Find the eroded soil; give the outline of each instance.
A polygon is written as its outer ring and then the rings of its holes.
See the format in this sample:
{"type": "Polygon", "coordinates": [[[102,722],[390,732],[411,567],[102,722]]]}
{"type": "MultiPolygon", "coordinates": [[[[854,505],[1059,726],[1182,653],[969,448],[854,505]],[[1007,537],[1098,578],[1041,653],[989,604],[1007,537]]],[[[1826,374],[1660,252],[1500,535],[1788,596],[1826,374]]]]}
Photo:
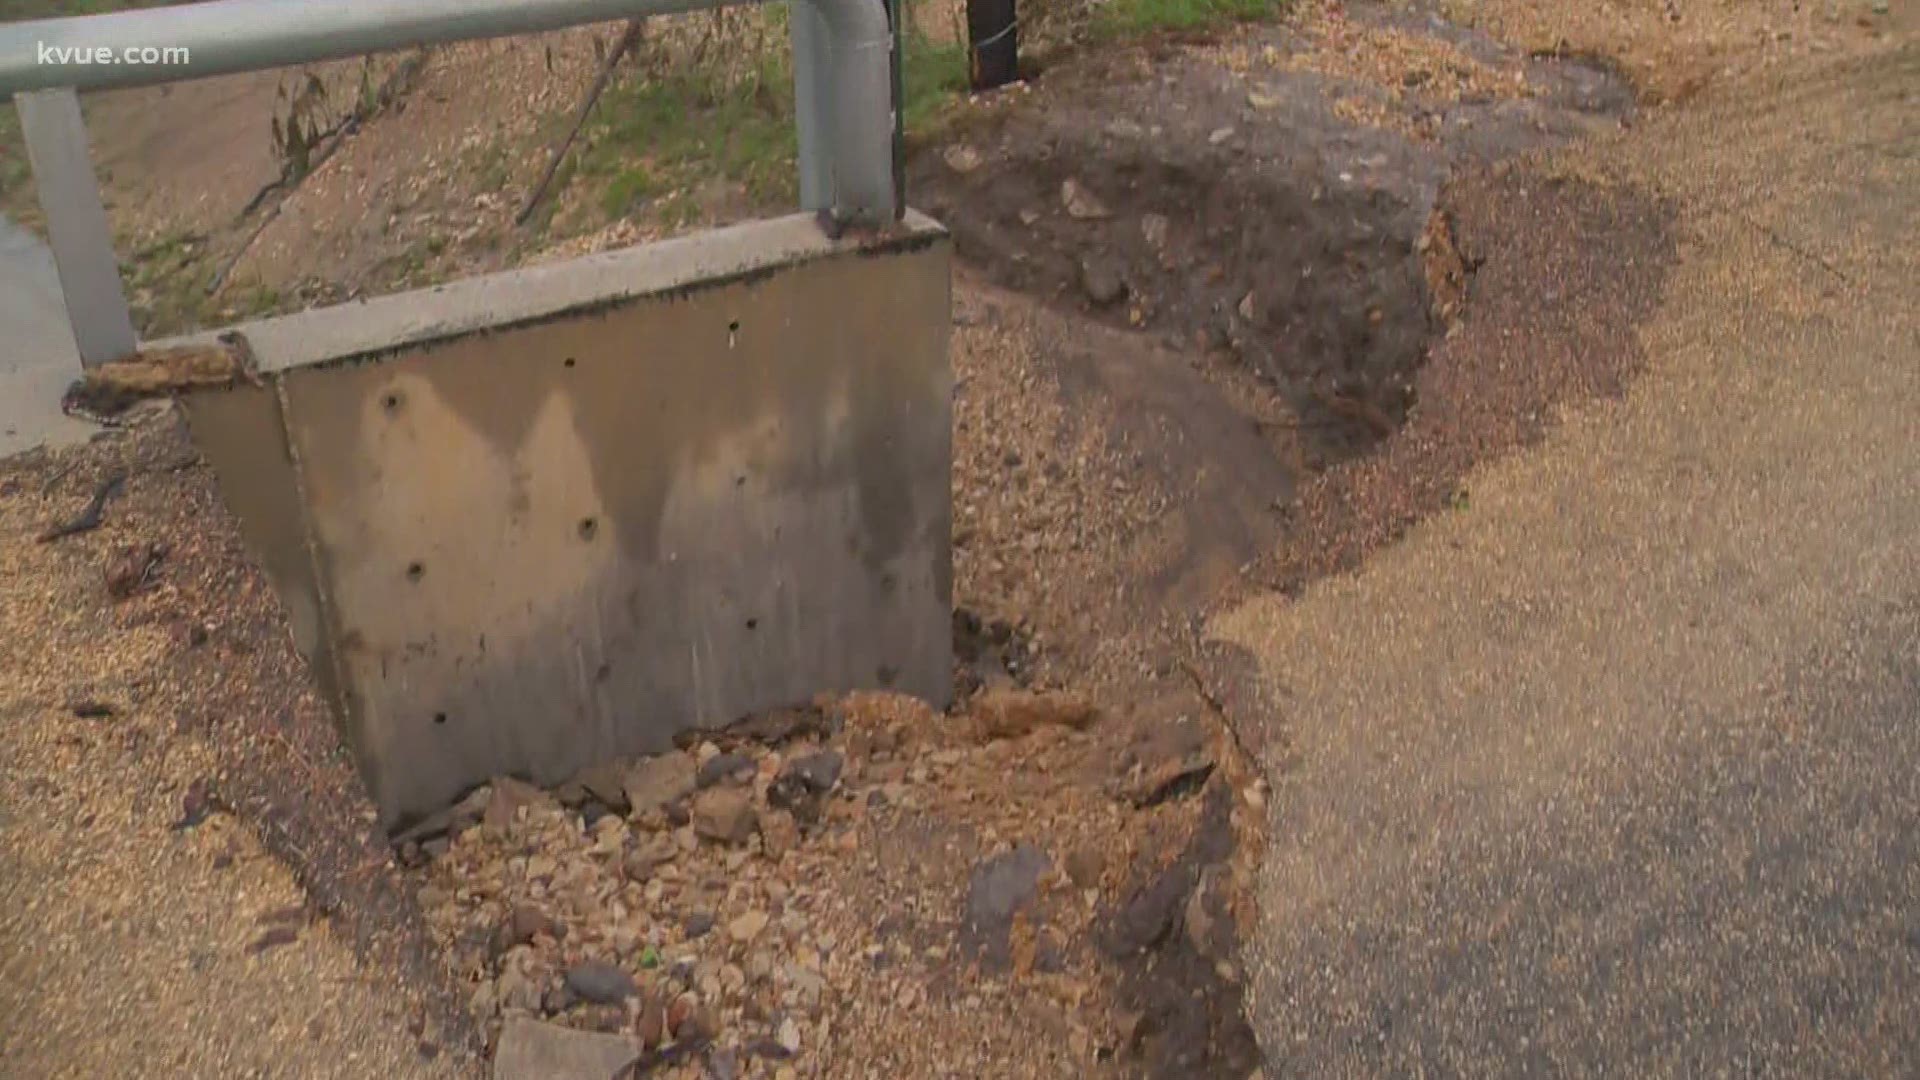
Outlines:
{"type": "Polygon", "coordinates": [[[959,254],[994,280],[1111,326],[1149,333],[1172,350],[1247,367],[1286,401],[1307,467],[1315,469],[1372,447],[1405,421],[1416,400],[1414,376],[1447,313],[1428,276],[1457,277],[1460,268],[1428,266],[1449,253],[1432,219],[1451,173],[1618,124],[1630,114],[1632,93],[1618,78],[1584,63],[1520,56],[1484,38],[1403,18],[1327,15],[1305,27],[1248,28],[1221,45],[1193,48],[1166,44],[1093,56],[1051,70],[1030,94],[1010,98],[952,144],[923,151],[909,173],[916,200],[953,229],[959,254]]]}
{"type": "MultiPolygon", "coordinates": [[[[1294,583],[1340,568],[1454,498],[1466,467],[1537,435],[1559,403],[1616,389],[1634,368],[1631,331],[1672,252],[1660,203],[1636,191],[1547,176],[1512,155],[1620,124],[1632,96],[1599,66],[1535,58],[1424,20],[1321,12],[1286,26],[1081,57],[994,102],[912,163],[915,199],[951,225],[960,251],[955,316],[955,575],[962,706],[948,717],[895,697],[822,702],[802,735],[720,735],[676,760],[694,774],[729,753],[739,761],[671,801],[636,808],[624,778],[600,796],[584,778],[553,793],[497,781],[441,828],[386,845],[281,630],[281,615],[217,509],[210,478],[167,417],[70,453],[10,462],[0,481],[16,588],[50,558],[99,565],[101,576],[69,575],[48,602],[99,613],[109,639],[141,633],[167,674],[52,684],[19,707],[57,717],[76,694],[110,698],[215,756],[202,779],[296,871],[311,900],[369,959],[419,989],[420,1045],[484,1053],[509,1016],[629,1033],[660,1058],[658,1075],[1246,1076],[1259,1062],[1243,1013],[1233,927],[1248,916],[1247,842],[1265,798],[1243,755],[1273,703],[1254,701],[1233,657],[1194,644],[1195,619],[1253,573],[1294,583]],[[99,532],[36,548],[31,536],[129,464],[128,494],[99,532]],[[1091,704],[1089,717],[994,729],[992,703],[1024,687],[1091,704]],[[827,753],[841,762],[805,819],[778,793],[797,763],[827,753]],[[117,602],[106,581],[127,547],[155,543],[167,553],[117,602]],[[1527,232],[1571,231],[1584,262],[1547,268],[1527,232]],[[629,980],[606,1003],[594,977],[629,980]]],[[[193,777],[179,776],[162,797],[188,800],[193,777]]]]}

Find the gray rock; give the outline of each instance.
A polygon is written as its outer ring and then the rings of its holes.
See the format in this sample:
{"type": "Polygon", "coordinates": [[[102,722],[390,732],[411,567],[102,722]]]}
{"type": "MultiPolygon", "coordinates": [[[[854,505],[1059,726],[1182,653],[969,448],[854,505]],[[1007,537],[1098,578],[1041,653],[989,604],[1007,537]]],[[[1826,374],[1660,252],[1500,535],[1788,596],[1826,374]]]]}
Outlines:
{"type": "Polygon", "coordinates": [[[724,752],[715,755],[699,766],[696,775],[696,786],[701,789],[708,788],[724,780],[730,779],[741,773],[751,774],[755,767],[753,760],[744,754],[724,752]]]}
{"type": "Polygon", "coordinates": [[[696,763],[690,755],[678,751],[639,761],[625,772],[623,787],[629,806],[635,814],[641,814],[684,798],[695,790],[696,763]]]}
{"type": "Polygon", "coordinates": [[[1190,944],[1201,956],[1214,960],[1230,959],[1232,949],[1232,928],[1225,897],[1225,874],[1220,866],[1210,866],[1203,870],[1195,887],[1189,896],[1184,911],[1184,928],[1190,944]]]}
{"type": "Polygon", "coordinates": [[[1081,285],[1089,300],[1100,307],[1110,306],[1124,299],[1130,291],[1113,259],[1097,256],[1084,257],[1081,263],[1081,285]]]}
{"type": "Polygon", "coordinates": [[[1111,212],[1097,196],[1073,179],[1062,181],[1060,192],[1061,201],[1070,217],[1081,220],[1103,219],[1111,216],[1111,212]]]}
{"type": "Polygon", "coordinates": [[[547,914],[530,903],[520,903],[507,918],[507,936],[512,939],[508,946],[529,944],[537,934],[559,935],[553,933],[553,920],[547,918],[547,914]]]}
{"type": "Polygon", "coordinates": [[[826,794],[835,786],[843,770],[844,760],[840,752],[830,749],[825,749],[789,760],[781,774],[796,778],[814,793],[826,794]]]}
{"type": "Polygon", "coordinates": [[[602,1004],[617,1004],[638,992],[636,984],[626,972],[613,964],[602,961],[586,961],[575,965],[566,972],[565,984],[582,999],[602,1004]]]}
{"type": "Polygon", "coordinates": [[[513,1008],[531,1013],[539,1011],[542,999],[541,987],[528,977],[516,966],[508,965],[496,981],[496,997],[502,1008],[513,1008]]]}
{"type": "Polygon", "coordinates": [[[650,879],[655,869],[661,864],[675,860],[679,849],[666,834],[649,834],[639,841],[625,856],[622,863],[623,871],[630,880],[643,883],[650,879]]]}
{"type": "Polygon", "coordinates": [[[1039,878],[1049,870],[1051,862],[1045,851],[1031,845],[1022,845],[976,865],[970,876],[960,934],[961,948],[977,959],[983,968],[1004,969],[1011,963],[1009,937],[1014,914],[1037,898],[1039,878]]]}
{"type": "Polygon", "coordinates": [[[540,788],[512,777],[498,776],[490,782],[490,796],[483,815],[483,823],[488,830],[497,835],[504,835],[517,818],[521,809],[540,805],[550,802],[550,796],[540,788]]]}
{"type": "Polygon", "coordinates": [[[1122,907],[1115,921],[1108,947],[1109,954],[1117,958],[1148,951],[1160,945],[1178,926],[1190,891],[1198,875],[1191,866],[1177,864],[1169,868],[1148,885],[1135,892],[1122,907]]]}
{"type": "Polygon", "coordinates": [[[493,1067],[492,1080],[606,1080],[627,1066],[644,1051],[638,1040],[627,1036],[585,1032],[529,1019],[515,1018],[507,1020],[500,1034],[493,1067]]]}
{"type": "Polygon", "coordinates": [[[541,1009],[546,1015],[553,1016],[564,1013],[578,1001],[577,995],[564,982],[558,985],[549,987],[544,996],[541,1009]]]}
{"type": "Polygon", "coordinates": [[[730,1048],[715,1048],[709,1052],[706,1063],[707,1076],[714,1080],[735,1080],[739,1075],[738,1055],[730,1048]]]}
{"type": "Polygon", "coordinates": [[[411,826],[393,835],[392,842],[400,846],[408,841],[419,843],[444,835],[458,835],[479,822],[491,800],[492,794],[490,787],[484,785],[473,790],[452,806],[427,816],[411,826]]]}
{"type": "Polygon", "coordinates": [[[520,904],[515,907],[506,920],[498,927],[493,940],[493,952],[497,956],[516,946],[528,944],[541,932],[557,937],[554,925],[545,913],[531,904],[520,904]]]}
{"type": "Polygon", "coordinates": [[[628,809],[629,803],[625,788],[627,770],[619,762],[607,761],[591,765],[579,771],[573,779],[588,793],[616,813],[623,813],[628,809]]]}
{"type": "Polygon", "coordinates": [[[767,797],[770,807],[791,811],[798,820],[811,822],[818,817],[819,800],[833,789],[843,770],[844,758],[837,750],[824,749],[790,759],[769,787],[767,797]]]}

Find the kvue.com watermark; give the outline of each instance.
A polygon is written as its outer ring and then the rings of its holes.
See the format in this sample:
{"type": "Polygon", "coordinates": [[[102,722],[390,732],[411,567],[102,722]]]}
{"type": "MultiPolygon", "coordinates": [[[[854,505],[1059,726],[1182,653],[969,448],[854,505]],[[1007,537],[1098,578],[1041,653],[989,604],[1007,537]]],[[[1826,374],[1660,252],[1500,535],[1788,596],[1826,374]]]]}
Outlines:
{"type": "Polygon", "coordinates": [[[186,65],[190,63],[190,50],[186,47],[132,46],[118,49],[108,46],[60,46],[39,42],[37,46],[37,62],[42,65],[186,65]]]}

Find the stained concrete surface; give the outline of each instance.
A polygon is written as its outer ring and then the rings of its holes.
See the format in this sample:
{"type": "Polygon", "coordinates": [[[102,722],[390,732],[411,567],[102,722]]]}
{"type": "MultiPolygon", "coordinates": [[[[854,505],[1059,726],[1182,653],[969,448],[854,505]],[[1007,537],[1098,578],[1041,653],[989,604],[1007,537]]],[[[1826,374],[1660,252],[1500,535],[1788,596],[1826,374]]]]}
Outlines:
{"type": "Polygon", "coordinates": [[[512,773],[553,785],[594,761],[670,748],[676,735],[831,691],[892,688],[943,705],[951,692],[949,265],[945,232],[918,215],[886,237],[828,241],[810,215],[790,215],[602,255],[243,325],[271,392],[248,387],[187,397],[191,432],[292,615],[295,638],[321,675],[387,826],[437,811],[490,776],[512,773]]]}
{"type": "MultiPolygon", "coordinates": [[[[1299,599],[1260,595],[1212,620],[1211,632],[1252,652],[1271,702],[1266,765],[1275,785],[1258,923],[1245,952],[1267,1075],[1911,1075],[1920,1068],[1920,458],[1920,132],[1913,109],[1920,50],[1730,82],[1716,98],[1540,168],[1657,189],[1680,209],[1681,257],[1659,310],[1640,331],[1650,368],[1623,398],[1578,410],[1538,450],[1474,473],[1464,507],[1429,520],[1353,575],[1320,582],[1299,599]]],[[[1524,364],[1528,344],[1518,339],[1486,361],[1524,364]]]]}
{"type": "Polygon", "coordinates": [[[68,445],[84,441],[96,428],[65,416],[58,407],[62,391],[81,369],[64,310],[59,283],[50,252],[38,238],[0,216],[0,458],[41,445],[68,445]]]}

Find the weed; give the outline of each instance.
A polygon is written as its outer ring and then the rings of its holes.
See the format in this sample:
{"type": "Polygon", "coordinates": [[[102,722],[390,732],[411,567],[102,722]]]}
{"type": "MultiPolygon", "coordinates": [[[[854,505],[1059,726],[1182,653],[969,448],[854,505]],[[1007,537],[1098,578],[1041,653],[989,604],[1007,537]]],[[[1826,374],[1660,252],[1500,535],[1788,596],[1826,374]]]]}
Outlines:
{"type": "Polygon", "coordinates": [[[609,92],[596,114],[601,118],[581,159],[580,172],[601,184],[601,206],[610,218],[632,213],[663,192],[690,186],[714,174],[741,186],[754,202],[792,201],[796,152],[791,84],[780,63],[768,61],[735,85],[722,85],[716,78],[692,71],[640,77],[609,92]]]}
{"type": "Polygon", "coordinates": [[[903,41],[903,124],[910,134],[923,134],[939,126],[956,96],[966,91],[969,84],[966,49],[960,42],[944,43],[935,42],[921,31],[909,29],[903,41]]]}
{"type": "Polygon", "coordinates": [[[1283,9],[1286,0],[1113,0],[1100,11],[1096,21],[1096,33],[1109,39],[1149,34],[1158,31],[1191,31],[1209,29],[1232,23],[1270,18],[1283,9]]]}
{"type": "MultiPolygon", "coordinates": [[[[795,201],[797,149],[791,65],[781,28],[785,13],[774,7],[766,11],[773,32],[760,35],[760,51],[730,77],[715,65],[691,65],[640,73],[608,91],[599,105],[578,160],[578,177],[592,185],[601,209],[609,219],[650,212],[675,227],[700,217],[698,200],[687,194],[716,177],[738,187],[755,206],[775,207],[795,201]]],[[[910,133],[936,129],[967,82],[965,48],[957,43],[941,44],[912,29],[904,40],[903,121],[910,133]]]]}
{"type": "Polygon", "coordinates": [[[479,153],[473,168],[479,190],[498,194],[506,190],[512,178],[508,146],[502,138],[488,143],[479,153]]]}
{"type": "Polygon", "coordinates": [[[602,192],[601,205],[608,218],[623,217],[640,208],[663,190],[661,184],[644,164],[636,164],[617,173],[602,192]]]}

